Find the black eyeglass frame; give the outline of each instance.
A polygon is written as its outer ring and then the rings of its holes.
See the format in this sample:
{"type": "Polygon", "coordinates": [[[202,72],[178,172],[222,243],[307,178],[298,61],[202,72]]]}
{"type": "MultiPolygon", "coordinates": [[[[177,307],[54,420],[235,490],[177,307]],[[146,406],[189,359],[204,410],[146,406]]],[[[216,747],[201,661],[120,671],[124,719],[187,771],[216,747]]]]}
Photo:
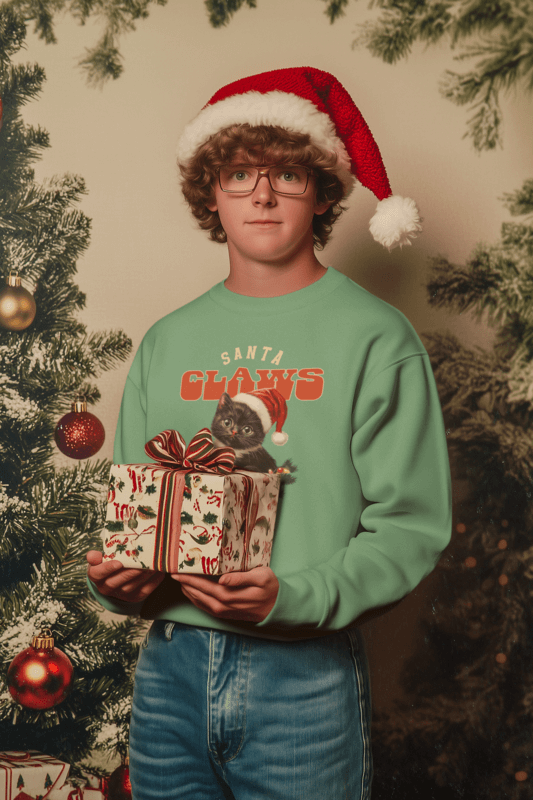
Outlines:
{"type": "Polygon", "coordinates": [[[301,165],[289,164],[279,164],[260,166],[256,166],[252,164],[238,164],[230,167],[237,169],[242,166],[244,168],[256,169],[258,173],[253,188],[240,190],[230,190],[222,188],[221,179],[221,168],[218,168],[218,175],[220,190],[226,193],[239,194],[250,194],[254,192],[258,184],[261,177],[267,177],[270,187],[274,193],[291,196],[301,196],[307,191],[309,180],[309,176],[313,174],[313,171],[306,167],[301,165]],[[306,171],[307,177],[305,188],[302,192],[281,192],[273,188],[270,177],[270,171],[275,168],[284,167],[286,166],[289,171],[291,167],[297,167],[306,171]]]}

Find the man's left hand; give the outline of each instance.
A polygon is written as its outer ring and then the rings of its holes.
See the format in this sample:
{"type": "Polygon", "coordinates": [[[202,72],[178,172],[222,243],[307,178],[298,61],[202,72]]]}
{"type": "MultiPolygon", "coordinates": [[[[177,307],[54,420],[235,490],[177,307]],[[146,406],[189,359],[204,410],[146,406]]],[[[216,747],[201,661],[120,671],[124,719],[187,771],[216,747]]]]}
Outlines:
{"type": "Polygon", "coordinates": [[[216,617],[245,621],[259,622],[265,619],[274,606],[279,588],[278,579],[269,567],[257,567],[247,572],[231,572],[223,574],[217,582],[203,576],[187,573],[172,574],[172,578],[181,584],[184,595],[198,608],[216,617]]]}

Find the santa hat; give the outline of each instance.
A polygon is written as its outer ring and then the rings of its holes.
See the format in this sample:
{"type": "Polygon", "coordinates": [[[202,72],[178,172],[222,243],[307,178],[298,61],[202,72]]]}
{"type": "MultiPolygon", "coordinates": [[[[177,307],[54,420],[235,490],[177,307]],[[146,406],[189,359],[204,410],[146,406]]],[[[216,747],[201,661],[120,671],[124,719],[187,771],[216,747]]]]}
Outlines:
{"type": "Polygon", "coordinates": [[[379,149],[364,119],[348,93],[338,80],[329,73],[310,67],[299,67],[275,70],[240,79],[220,89],[194,119],[186,126],[178,145],[178,162],[187,164],[202,144],[219,131],[235,124],[264,125],[276,126],[309,135],[312,143],[324,151],[337,154],[336,173],[344,188],[344,198],[350,194],[357,180],[378,198],[379,203],[370,223],[370,231],[375,240],[389,249],[410,243],[421,229],[419,213],[414,201],[400,196],[393,196],[379,149]]]}
{"type": "Polygon", "coordinates": [[[274,423],[276,425],[276,429],[271,438],[274,444],[279,445],[284,445],[288,440],[288,434],[282,431],[287,415],[287,407],[285,399],[278,390],[273,388],[269,389],[261,389],[248,393],[240,393],[232,398],[234,402],[239,402],[246,405],[251,409],[259,416],[265,436],[274,423]]]}

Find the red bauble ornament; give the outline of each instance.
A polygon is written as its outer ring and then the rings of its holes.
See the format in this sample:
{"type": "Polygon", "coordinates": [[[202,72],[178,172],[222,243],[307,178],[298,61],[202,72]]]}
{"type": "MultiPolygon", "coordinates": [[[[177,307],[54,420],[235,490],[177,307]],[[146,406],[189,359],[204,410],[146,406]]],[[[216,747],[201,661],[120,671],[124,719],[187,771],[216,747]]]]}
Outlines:
{"type": "Polygon", "coordinates": [[[107,785],[107,800],[131,800],[132,796],[132,789],[129,774],[129,760],[127,757],[125,763],[116,768],[109,777],[107,785]]]}
{"type": "Polygon", "coordinates": [[[7,673],[7,682],[10,693],[17,702],[27,708],[43,710],[50,708],[62,702],[70,691],[72,685],[73,667],[67,656],[60,650],[54,647],[54,640],[49,630],[33,637],[32,645],[17,655],[12,661],[7,673]]]}
{"type": "Polygon", "coordinates": [[[56,426],[55,433],[55,441],[60,451],[71,458],[84,459],[93,456],[103,445],[105,438],[105,430],[99,419],[93,414],[87,411],[87,405],[85,401],[74,401],[72,405],[72,411],[63,416],[56,426]]]}

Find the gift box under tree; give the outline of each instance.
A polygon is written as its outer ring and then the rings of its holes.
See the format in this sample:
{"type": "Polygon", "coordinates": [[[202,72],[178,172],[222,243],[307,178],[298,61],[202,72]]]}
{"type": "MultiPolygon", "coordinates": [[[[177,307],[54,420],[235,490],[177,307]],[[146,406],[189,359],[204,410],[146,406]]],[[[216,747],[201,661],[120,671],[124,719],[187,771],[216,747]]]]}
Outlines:
{"type": "Polygon", "coordinates": [[[201,430],[187,447],[178,431],[167,430],[152,439],[145,447],[146,453],[159,463],[112,465],[111,469],[105,526],[102,535],[104,547],[104,560],[118,559],[124,566],[168,572],[202,573],[211,575],[269,565],[279,493],[280,478],[278,474],[233,471],[236,453],[230,448],[215,448],[208,428],[201,430]]]}
{"type": "Polygon", "coordinates": [[[0,752],[0,800],[11,800],[26,795],[37,800],[44,800],[54,787],[59,787],[63,785],[68,775],[70,768],[68,764],[50,756],[31,750],[29,751],[10,751],[0,752]]]}
{"type": "Polygon", "coordinates": [[[81,770],[81,777],[77,777],[70,779],[60,788],[54,788],[46,798],[46,800],[115,800],[108,792],[108,778],[95,775],[85,770],[81,770]]]}

